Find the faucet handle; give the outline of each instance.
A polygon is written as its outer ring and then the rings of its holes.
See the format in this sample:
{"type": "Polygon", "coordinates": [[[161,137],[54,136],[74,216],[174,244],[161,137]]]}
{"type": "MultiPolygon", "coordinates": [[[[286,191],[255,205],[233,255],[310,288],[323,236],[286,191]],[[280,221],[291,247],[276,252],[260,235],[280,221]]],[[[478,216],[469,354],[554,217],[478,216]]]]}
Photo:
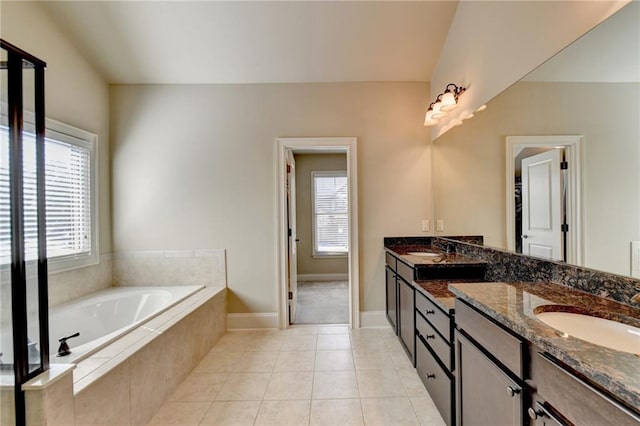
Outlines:
{"type": "Polygon", "coordinates": [[[59,338],[58,340],[60,343],[64,343],[67,340],[71,338],[77,337],[81,334],[78,332],[77,332],[73,334],[68,336],[59,338]]]}

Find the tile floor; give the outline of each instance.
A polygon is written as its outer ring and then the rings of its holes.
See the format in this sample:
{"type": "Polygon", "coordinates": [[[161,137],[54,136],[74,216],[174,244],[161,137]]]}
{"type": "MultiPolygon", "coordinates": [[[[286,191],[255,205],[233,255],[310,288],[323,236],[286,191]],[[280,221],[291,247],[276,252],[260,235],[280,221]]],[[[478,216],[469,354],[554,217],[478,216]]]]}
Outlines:
{"type": "Polygon", "coordinates": [[[297,326],[284,331],[246,331],[228,332],[168,399],[147,425],[165,425],[424,425],[435,426],[444,425],[442,419],[394,334],[390,328],[349,330],[347,326],[297,326]]]}

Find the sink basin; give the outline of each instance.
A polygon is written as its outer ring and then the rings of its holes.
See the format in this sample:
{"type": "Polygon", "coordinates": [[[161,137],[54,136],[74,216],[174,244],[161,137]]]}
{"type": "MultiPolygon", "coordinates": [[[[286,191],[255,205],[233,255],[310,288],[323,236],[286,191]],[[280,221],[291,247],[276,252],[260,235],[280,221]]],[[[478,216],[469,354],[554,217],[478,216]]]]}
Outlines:
{"type": "Polygon", "coordinates": [[[441,254],[428,252],[408,252],[407,254],[409,255],[423,257],[437,257],[441,256],[441,254]]]}
{"type": "Polygon", "coordinates": [[[616,350],[636,354],[640,354],[640,328],[614,321],[589,315],[570,312],[540,312],[535,314],[538,319],[550,326],[563,333],[563,337],[571,336],[601,346],[607,347],[616,350]]]}

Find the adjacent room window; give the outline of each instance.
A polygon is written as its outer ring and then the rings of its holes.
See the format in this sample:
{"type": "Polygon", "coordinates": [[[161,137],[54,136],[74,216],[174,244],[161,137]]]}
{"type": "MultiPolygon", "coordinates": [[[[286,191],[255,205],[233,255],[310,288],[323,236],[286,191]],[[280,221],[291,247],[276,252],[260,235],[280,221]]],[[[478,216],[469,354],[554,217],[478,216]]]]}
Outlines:
{"type": "MultiPolygon", "coordinates": [[[[98,263],[96,223],[96,163],[95,154],[96,136],[76,128],[47,119],[46,128],[45,152],[46,229],[48,266],[51,272],[59,271],[98,263]]],[[[23,139],[25,251],[27,261],[37,259],[36,175],[35,156],[35,137],[33,133],[33,124],[29,122],[29,116],[25,115],[23,139]]],[[[0,220],[0,267],[10,263],[9,161],[8,156],[9,138],[5,115],[0,126],[0,220]]]]}
{"type": "Polygon", "coordinates": [[[348,181],[346,171],[332,171],[330,172],[312,172],[312,186],[313,190],[312,199],[313,224],[314,256],[345,256],[349,249],[349,241],[348,192],[348,181]]]}

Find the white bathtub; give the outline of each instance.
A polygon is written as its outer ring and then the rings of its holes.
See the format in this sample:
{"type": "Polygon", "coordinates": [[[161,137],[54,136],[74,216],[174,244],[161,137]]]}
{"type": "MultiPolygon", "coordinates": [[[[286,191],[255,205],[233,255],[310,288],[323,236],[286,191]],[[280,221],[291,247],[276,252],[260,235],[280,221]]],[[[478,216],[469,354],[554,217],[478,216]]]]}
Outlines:
{"type": "Polygon", "coordinates": [[[204,287],[200,286],[174,286],[170,287],[115,287],[103,290],[50,309],[49,319],[51,363],[76,363],[158,315],[204,287]],[[59,345],[58,338],[79,332],[80,336],[67,340],[72,354],[58,358],[57,353],[59,345]]]}

